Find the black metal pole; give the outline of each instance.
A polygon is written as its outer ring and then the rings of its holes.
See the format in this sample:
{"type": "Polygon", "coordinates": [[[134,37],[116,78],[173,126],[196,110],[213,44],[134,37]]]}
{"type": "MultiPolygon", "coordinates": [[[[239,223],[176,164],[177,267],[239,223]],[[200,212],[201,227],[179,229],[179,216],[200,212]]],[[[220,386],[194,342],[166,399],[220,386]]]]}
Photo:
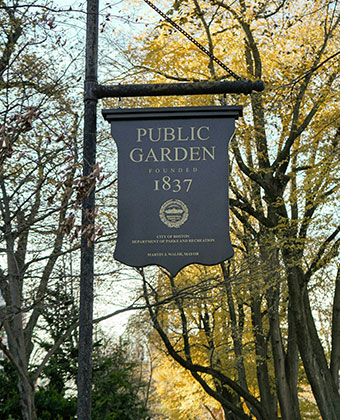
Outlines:
{"type": "MultiPolygon", "coordinates": [[[[82,219],[83,231],[81,241],[81,259],[80,294],[79,339],[78,368],[78,387],[77,416],[78,420],[91,420],[91,414],[92,364],[93,302],[94,251],[93,245],[89,236],[92,229],[94,221],[95,199],[95,188],[90,195],[83,198],[82,209],[82,219]]],[[[96,125],[97,99],[91,94],[93,87],[97,85],[98,47],[98,0],[87,0],[86,56],[85,63],[85,88],[83,152],[83,175],[86,177],[92,172],[96,161],[96,125]]]]}

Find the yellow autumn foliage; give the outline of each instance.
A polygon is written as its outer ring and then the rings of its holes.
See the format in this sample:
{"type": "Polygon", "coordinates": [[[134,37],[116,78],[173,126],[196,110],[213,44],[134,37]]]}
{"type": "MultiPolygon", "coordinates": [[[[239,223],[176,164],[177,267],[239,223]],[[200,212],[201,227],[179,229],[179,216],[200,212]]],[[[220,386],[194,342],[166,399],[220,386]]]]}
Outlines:
{"type": "MultiPolygon", "coordinates": [[[[188,267],[173,279],[163,275],[148,290],[155,303],[160,296],[171,296],[173,300],[152,313],[155,327],[164,332],[177,354],[188,363],[215,369],[243,387],[238,396],[232,383],[228,389],[226,378],[212,375],[208,378],[198,370],[201,376],[222,401],[224,392],[235,413],[239,407],[247,414],[251,409],[253,418],[288,419],[297,418],[297,411],[314,417],[316,411],[313,398],[307,408],[303,401],[307,379],[313,386],[319,410],[324,418],[336,420],[332,412],[340,414],[340,402],[331,382],[332,352],[325,347],[323,333],[318,331],[318,320],[314,319],[313,307],[322,306],[328,314],[339,306],[335,294],[339,249],[339,220],[337,213],[340,185],[339,172],[340,114],[338,103],[340,98],[339,71],[340,18],[338,2],[321,0],[273,1],[182,0],[174,2],[163,1],[155,3],[198,41],[243,78],[265,80],[266,88],[262,94],[227,96],[228,105],[240,104],[244,106],[244,118],[238,122],[236,135],[230,146],[230,193],[232,241],[236,250],[227,275],[220,267],[188,267]],[[309,360],[318,360],[318,370],[309,365],[309,360]],[[244,390],[250,393],[257,401],[251,400],[244,390]],[[299,362],[299,388],[296,380],[299,362]],[[327,371],[327,379],[319,373],[327,371]],[[263,407],[264,415],[257,413],[263,407]]],[[[137,82],[177,82],[227,79],[228,75],[167,23],[160,21],[131,41],[126,51],[129,62],[134,64],[129,74],[137,82]]],[[[135,106],[219,105],[222,98],[218,94],[201,97],[145,98],[134,102],[135,106]]],[[[335,337],[334,354],[339,346],[335,337]]],[[[330,325],[332,319],[329,315],[325,322],[330,325]]]]}
{"type": "Polygon", "coordinates": [[[185,419],[190,420],[207,419],[211,418],[209,412],[213,412],[217,416],[220,409],[219,404],[205,393],[200,385],[195,380],[188,371],[181,367],[163,353],[159,353],[157,359],[157,364],[154,369],[153,374],[153,382],[156,391],[152,398],[152,404],[156,407],[156,411],[161,413],[166,418],[173,420],[180,420],[185,419]]]}

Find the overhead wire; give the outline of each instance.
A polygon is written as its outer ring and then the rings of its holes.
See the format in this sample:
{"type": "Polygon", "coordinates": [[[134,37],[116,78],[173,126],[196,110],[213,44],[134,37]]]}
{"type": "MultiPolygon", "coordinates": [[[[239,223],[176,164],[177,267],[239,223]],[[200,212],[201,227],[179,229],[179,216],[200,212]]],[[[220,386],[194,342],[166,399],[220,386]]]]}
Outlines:
{"type": "Polygon", "coordinates": [[[242,80],[242,77],[238,75],[234,72],[219,59],[212,53],[195,39],[186,31],[175,22],[168,16],[157,7],[149,0],[142,0],[147,4],[153,9],[162,17],[173,27],[181,33],[188,39],[197,47],[210,58],[222,68],[231,76],[237,80],[242,80]]]}

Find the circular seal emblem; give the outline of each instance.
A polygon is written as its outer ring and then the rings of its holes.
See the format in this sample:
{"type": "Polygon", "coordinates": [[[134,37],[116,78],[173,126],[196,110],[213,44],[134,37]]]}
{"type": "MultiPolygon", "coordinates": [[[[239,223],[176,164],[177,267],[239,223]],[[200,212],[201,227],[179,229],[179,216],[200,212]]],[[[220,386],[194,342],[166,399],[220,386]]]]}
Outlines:
{"type": "Polygon", "coordinates": [[[186,222],[188,218],[189,214],[188,208],[185,203],[180,200],[170,199],[163,204],[160,209],[159,215],[162,222],[167,226],[171,228],[178,228],[186,222]]]}

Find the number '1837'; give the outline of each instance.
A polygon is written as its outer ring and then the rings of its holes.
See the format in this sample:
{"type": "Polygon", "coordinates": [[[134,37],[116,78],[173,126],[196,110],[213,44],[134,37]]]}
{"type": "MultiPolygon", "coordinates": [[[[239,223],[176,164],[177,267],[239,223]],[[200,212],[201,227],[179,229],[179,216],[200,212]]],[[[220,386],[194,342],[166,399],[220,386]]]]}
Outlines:
{"type": "Polygon", "coordinates": [[[169,176],[165,176],[161,178],[163,179],[158,179],[154,180],[154,191],[170,191],[175,193],[183,190],[188,193],[190,189],[192,184],[192,179],[185,179],[181,180],[177,178],[173,179],[169,176]]]}

